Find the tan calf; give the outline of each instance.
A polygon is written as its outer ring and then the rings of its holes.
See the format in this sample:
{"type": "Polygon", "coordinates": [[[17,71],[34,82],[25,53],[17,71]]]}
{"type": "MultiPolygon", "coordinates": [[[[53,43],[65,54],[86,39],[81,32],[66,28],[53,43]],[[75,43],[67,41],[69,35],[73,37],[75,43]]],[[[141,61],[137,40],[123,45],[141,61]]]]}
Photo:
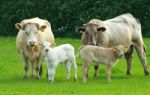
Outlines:
{"type": "Polygon", "coordinates": [[[125,49],[125,47],[121,45],[115,46],[112,48],[105,48],[91,45],[87,45],[85,46],[81,46],[80,51],[81,58],[83,61],[83,81],[86,82],[86,78],[88,74],[88,71],[89,65],[92,61],[96,64],[102,63],[107,65],[106,66],[107,78],[110,83],[111,79],[111,77],[110,79],[112,65],[115,64],[116,61],[124,55],[124,52],[126,48],[127,50],[127,46],[125,49]]]}

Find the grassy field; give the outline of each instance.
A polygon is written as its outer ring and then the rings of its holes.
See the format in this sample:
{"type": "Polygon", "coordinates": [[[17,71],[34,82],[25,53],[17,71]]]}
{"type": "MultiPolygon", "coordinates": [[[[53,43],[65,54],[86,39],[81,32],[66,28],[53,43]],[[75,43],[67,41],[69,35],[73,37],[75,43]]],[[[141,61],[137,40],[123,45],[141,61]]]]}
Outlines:
{"type": "MultiPolygon", "coordinates": [[[[93,78],[94,69],[93,65],[90,66],[89,77],[87,83],[83,83],[82,80],[82,73],[81,71],[82,63],[80,58],[77,58],[78,72],[78,81],[76,82],[73,81],[73,69],[71,72],[71,79],[68,83],[65,79],[66,74],[65,67],[64,65],[58,65],[58,66],[55,77],[55,82],[52,84],[48,84],[48,82],[46,78],[46,67],[44,63],[43,74],[43,75],[40,80],[33,79],[29,76],[28,80],[23,80],[23,66],[22,61],[16,50],[15,43],[15,38],[11,37],[3,38],[5,37],[0,37],[0,95],[149,95],[150,93],[150,76],[144,76],[143,69],[141,64],[135,52],[132,67],[132,76],[128,76],[124,73],[126,73],[126,63],[124,58],[121,59],[117,65],[113,68],[112,73],[112,82],[110,83],[107,82],[105,70],[105,65],[100,65],[99,76],[98,80],[93,78]]],[[[80,44],[80,40],[74,39],[62,38],[58,38],[56,39],[57,45],[59,45],[65,43],[69,43],[73,45],[77,51],[80,44]]],[[[147,58],[149,69],[150,67],[150,39],[146,38],[145,37],[144,41],[147,47],[147,58]]],[[[30,71],[29,74],[30,76],[30,71]]]]}

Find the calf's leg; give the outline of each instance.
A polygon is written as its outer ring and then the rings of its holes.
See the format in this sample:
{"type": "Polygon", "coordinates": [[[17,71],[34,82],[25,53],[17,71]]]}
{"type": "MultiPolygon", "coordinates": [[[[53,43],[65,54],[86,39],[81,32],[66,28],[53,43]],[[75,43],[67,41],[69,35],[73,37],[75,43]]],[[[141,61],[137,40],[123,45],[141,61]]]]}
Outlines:
{"type": "Polygon", "coordinates": [[[67,82],[70,78],[70,73],[71,65],[68,60],[65,62],[65,63],[67,76],[66,75],[67,82]]]}
{"type": "Polygon", "coordinates": [[[48,79],[49,83],[53,83],[54,81],[54,79],[56,68],[57,65],[54,63],[54,65],[52,64],[51,63],[48,67],[48,79]]]}
{"type": "MultiPolygon", "coordinates": [[[[98,74],[99,64],[95,64],[94,67],[95,71],[94,74],[94,78],[98,78],[98,74]]],[[[87,76],[88,76],[88,75],[87,74],[87,76]]]]}
{"type": "Polygon", "coordinates": [[[83,82],[86,82],[87,75],[88,71],[89,63],[88,61],[84,61],[83,66],[83,72],[82,70],[83,76],[83,82]]]}
{"type": "Polygon", "coordinates": [[[111,82],[111,72],[112,64],[111,63],[107,63],[106,65],[106,69],[107,77],[108,82],[111,82]]]}
{"type": "Polygon", "coordinates": [[[75,56],[72,56],[70,59],[70,63],[72,64],[74,71],[74,79],[76,82],[77,78],[77,68],[75,56]]]}

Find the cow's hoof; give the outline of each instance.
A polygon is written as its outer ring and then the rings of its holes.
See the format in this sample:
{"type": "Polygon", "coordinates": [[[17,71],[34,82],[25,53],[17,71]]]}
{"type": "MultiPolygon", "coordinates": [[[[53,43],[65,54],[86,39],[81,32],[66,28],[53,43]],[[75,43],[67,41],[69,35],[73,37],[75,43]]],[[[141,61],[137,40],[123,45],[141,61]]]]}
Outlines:
{"type": "Polygon", "coordinates": [[[147,76],[150,74],[149,71],[144,71],[144,74],[147,76]]]}
{"type": "Polygon", "coordinates": [[[68,78],[65,80],[69,81],[71,79],[68,78]]]}
{"type": "Polygon", "coordinates": [[[38,80],[39,78],[40,80],[40,76],[35,76],[34,78],[38,80]]]}
{"type": "Polygon", "coordinates": [[[26,80],[27,80],[27,76],[24,76],[23,79],[26,80]]]}
{"type": "Polygon", "coordinates": [[[98,77],[95,73],[93,77],[95,78],[93,79],[98,79],[98,77]]]}
{"type": "Polygon", "coordinates": [[[34,77],[34,75],[31,75],[32,80],[34,77]]]}
{"type": "Polygon", "coordinates": [[[48,83],[51,84],[54,82],[51,80],[49,80],[48,83]]]}
{"type": "Polygon", "coordinates": [[[108,80],[108,83],[111,83],[111,80],[108,80]]]}
{"type": "Polygon", "coordinates": [[[74,78],[74,81],[77,81],[77,78],[74,78]]]}
{"type": "Polygon", "coordinates": [[[126,75],[131,75],[131,72],[127,71],[126,75]]]}
{"type": "Polygon", "coordinates": [[[83,83],[86,83],[88,81],[84,80],[83,79],[83,83]]]}

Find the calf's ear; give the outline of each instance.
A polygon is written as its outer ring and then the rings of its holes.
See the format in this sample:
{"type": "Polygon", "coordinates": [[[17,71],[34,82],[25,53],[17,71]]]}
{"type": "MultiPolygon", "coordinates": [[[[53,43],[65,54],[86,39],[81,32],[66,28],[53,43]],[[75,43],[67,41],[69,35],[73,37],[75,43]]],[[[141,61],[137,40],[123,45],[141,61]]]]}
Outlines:
{"type": "Polygon", "coordinates": [[[98,30],[96,31],[102,31],[103,32],[107,29],[104,27],[100,27],[96,29],[98,30]]]}
{"type": "Polygon", "coordinates": [[[42,25],[40,28],[41,32],[45,32],[43,31],[48,27],[46,25],[42,25]]]}
{"type": "Polygon", "coordinates": [[[23,25],[20,23],[16,23],[15,26],[18,30],[22,30],[23,29],[23,25]]]}
{"type": "Polygon", "coordinates": [[[38,45],[43,46],[43,43],[41,42],[38,43],[40,44],[38,45]]]}
{"type": "Polygon", "coordinates": [[[124,46],[124,52],[127,52],[128,50],[128,46],[124,46]]]}
{"type": "Polygon", "coordinates": [[[113,51],[116,52],[117,51],[117,47],[115,46],[113,46],[113,51]]]}
{"type": "Polygon", "coordinates": [[[76,28],[76,32],[80,31],[78,32],[82,33],[85,32],[85,27],[78,27],[80,28],[76,28]]]}

